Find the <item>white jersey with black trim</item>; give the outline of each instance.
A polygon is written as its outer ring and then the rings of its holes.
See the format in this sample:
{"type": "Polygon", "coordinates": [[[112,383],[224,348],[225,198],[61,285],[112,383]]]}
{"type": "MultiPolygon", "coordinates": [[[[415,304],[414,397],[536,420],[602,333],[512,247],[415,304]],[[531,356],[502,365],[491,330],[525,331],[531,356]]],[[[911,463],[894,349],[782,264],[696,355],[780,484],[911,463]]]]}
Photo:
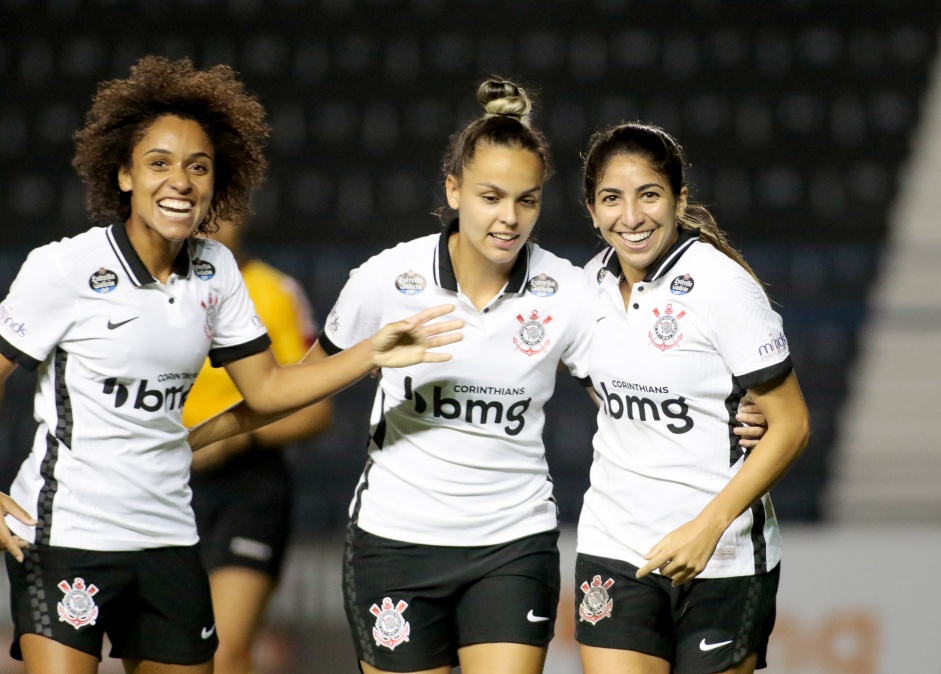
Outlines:
{"type": "Polygon", "coordinates": [[[542,437],[545,404],[553,392],[560,360],[576,378],[585,376],[590,333],[594,323],[595,288],[587,283],[580,268],[530,243],[522,250],[505,287],[481,312],[458,289],[447,242],[452,229],[404,243],[378,254],[353,272],[328,318],[319,342],[329,354],[352,346],[385,324],[447,302],[457,307],[451,316],[465,321],[462,341],[449,346],[450,362],[383,370],[373,410],[368,460],[349,511],[352,519],[365,531],[394,540],[433,545],[466,546],[497,544],[555,528],[558,522],[542,437]]]}
{"type": "MultiPolygon", "coordinates": [[[[699,242],[699,231],[682,231],[677,241],[632,289],[630,307],[626,312],[618,284],[623,281],[618,256],[609,248],[586,265],[585,273],[597,284],[601,299],[598,322],[593,337],[589,376],[600,403],[597,431],[593,441],[595,457],[578,527],[578,551],[644,566],[643,556],[664,536],[694,518],[725,487],[747,458],[733,431],[738,406],[747,389],[787,375],[792,366],[780,316],[772,310],[760,286],[742,267],[706,242],[699,242]]],[[[743,576],[772,570],[781,557],[780,535],[769,495],[765,495],[733,522],[721,539],[701,578],[743,576]]]]}
{"type": "Polygon", "coordinates": [[[270,341],[247,293],[234,258],[224,246],[205,239],[191,239],[183,249],[166,284],[154,280],[129,242],[124,225],[93,228],[82,234],[32,250],[0,307],[0,354],[30,370],[39,368],[34,413],[39,424],[30,456],[23,462],[10,493],[39,523],[32,529],[7,516],[9,528],[27,541],[56,546],[105,551],[127,551],[157,547],[195,544],[198,538],[190,503],[189,474],[191,455],[180,411],[207,353],[217,366],[262,351],[270,341]]]}

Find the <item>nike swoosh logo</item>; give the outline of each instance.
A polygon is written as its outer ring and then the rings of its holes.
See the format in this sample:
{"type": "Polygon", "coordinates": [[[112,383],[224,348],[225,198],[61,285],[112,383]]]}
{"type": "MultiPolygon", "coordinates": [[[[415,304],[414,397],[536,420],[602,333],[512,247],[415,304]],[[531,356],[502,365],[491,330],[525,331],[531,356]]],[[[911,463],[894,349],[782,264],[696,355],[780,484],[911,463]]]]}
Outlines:
{"type": "Polygon", "coordinates": [[[732,643],[732,640],[725,641],[712,644],[707,644],[705,640],[706,639],[702,639],[699,645],[700,651],[709,651],[732,643]]]}
{"type": "Polygon", "coordinates": [[[530,610],[526,617],[529,622],[540,622],[549,620],[549,617],[535,616],[533,610],[530,610]]]}
{"type": "Polygon", "coordinates": [[[210,628],[208,629],[204,627],[201,632],[201,638],[204,640],[209,639],[214,633],[216,628],[215,624],[210,628]]]}
{"type": "Polygon", "coordinates": [[[112,323],[109,318],[107,325],[108,330],[113,330],[135,320],[140,317],[135,317],[116,323],[112,323]]]}

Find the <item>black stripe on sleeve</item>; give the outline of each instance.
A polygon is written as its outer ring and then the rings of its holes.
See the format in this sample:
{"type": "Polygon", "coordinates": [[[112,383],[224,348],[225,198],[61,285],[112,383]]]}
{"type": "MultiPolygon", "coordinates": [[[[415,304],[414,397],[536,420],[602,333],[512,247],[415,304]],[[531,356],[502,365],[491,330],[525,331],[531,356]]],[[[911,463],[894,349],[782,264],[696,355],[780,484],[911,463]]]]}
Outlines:
{"type": "Polygon", "coordinates": [[[793,370],[793,363],[789,354],[784,361],[772,365],[737,377],[738,380],[744,388],[751,389],[768,382],[778,379],[782,379],[793,370]]]}
{"type": "Polygon", "coordinates": [[[16,363],[29,371],[35,371],[42,361],[36,359],[21,351],[0,336],[0,353],[12,362],[16,363]]]}
{"type": "Polygon", "coordinates": [[[340,353],[343,349],[335,344],[327,337],[326,333],[321,333],[319,336],[317,341],[323,350],[330,356],[340,353]]]}
{"type": "Polygon", "coordinates": [[[581,386],[585,388],[592,388],[593,384],[589,375],[584,377],[573,377],[577,383],[581,386]]]}
{"type": "Polygon", "coordinates": [[[228,347],[214,349],[209,352],[210,363],[214,367],[220,367],[243,358],[257,354],[265,350],[270,346],[271,342],[270,338],[266,332],[258,337],[246,343],[228,347]]]}

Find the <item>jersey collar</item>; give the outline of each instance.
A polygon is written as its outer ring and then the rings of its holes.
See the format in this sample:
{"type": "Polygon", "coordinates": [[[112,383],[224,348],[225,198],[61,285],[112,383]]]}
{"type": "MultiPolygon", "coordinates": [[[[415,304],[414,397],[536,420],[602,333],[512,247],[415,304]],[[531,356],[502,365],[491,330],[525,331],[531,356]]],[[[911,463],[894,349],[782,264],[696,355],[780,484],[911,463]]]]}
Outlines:
{"type": "MultiPolygon", "coordinates": [[[[442,232],[439,238],[437,250],[437,260],[435,266],[436,280],[441,288],[455,292],[459,290],[448,245],[450,235],[459,229],[459,219],[454,219],[442,232]]],[[[510,272],[509,278],[503,294],[510,293],[521,294],[525,292],[527,283],[527,273],[529,265],[530,247],[527,243],[521,251],[510,272]]]]}
{"type": "MultiPolygon", "coordinates": [[[[688,229],[680,228],[677,239],[671,247],[649,267],[643,281],[650,282],[657,280],[669,271],[678,261],[684,252],[694,243],[699,240],[700,228],[688,229]]],[[[609,274],[616,278],[620,278],[622,272],[620,261],[613,248],[609,248],[604,267],[609,274]]]]}
{"type": "MultiPolygon", "coordinates": [[[[147,269],[129,240],[125,225],[110,225],[106,231],[107,238],[119,261],[134,285],[139,286],[157,282],[147,269]]],[[[190,245],[184,245],[174,262],[173,273],[186,278],[190,271],[190,245]]]]}

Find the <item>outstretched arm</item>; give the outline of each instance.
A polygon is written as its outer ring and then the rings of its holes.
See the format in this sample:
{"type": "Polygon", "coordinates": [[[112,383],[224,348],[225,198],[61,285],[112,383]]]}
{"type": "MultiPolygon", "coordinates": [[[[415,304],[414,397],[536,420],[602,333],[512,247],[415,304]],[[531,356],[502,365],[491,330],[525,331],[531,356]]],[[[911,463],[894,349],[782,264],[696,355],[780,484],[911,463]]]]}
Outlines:
{"type": "Polygon", "coordinates": [[[456,331],[464,325],[460,320],[429,322],[454,310],[453,305],[442,305],[385,326],[373,336],[336,355],[323,359],[311,355],[320,348],[315,346],[301,362],[293,365],[279,366],[270,350],[233,362],[226,366],[228,373],[244,397],[244,401],[196,426],[190,433],[189,442],[194,451],[218,440],[240,433],[248,432],[284,417],[292,412],[330,396],[357,381],[369,372],[382,367],[401,367],[422,363],[442,362],[451,358],[449,354],[431,351],[431,349],[459,341],[463,336],[456,331]]]}
{"type": "Polygon", "coordinates": [[[695,519],[674,530],[655,545],[645,557],[648,561],[636,574],[640,578],[659,568],[662,575],[672,579],[674,586],[687,582],[702,572],[712,555],[722,535],[737,517],[771,489],[803,451],[809,439],[809,415],[795,375],[792,371],[783,379],[756,388],[749,391],[756,404],[767,419],[768,431],[750,453],[738,472],[695,519]]]}

